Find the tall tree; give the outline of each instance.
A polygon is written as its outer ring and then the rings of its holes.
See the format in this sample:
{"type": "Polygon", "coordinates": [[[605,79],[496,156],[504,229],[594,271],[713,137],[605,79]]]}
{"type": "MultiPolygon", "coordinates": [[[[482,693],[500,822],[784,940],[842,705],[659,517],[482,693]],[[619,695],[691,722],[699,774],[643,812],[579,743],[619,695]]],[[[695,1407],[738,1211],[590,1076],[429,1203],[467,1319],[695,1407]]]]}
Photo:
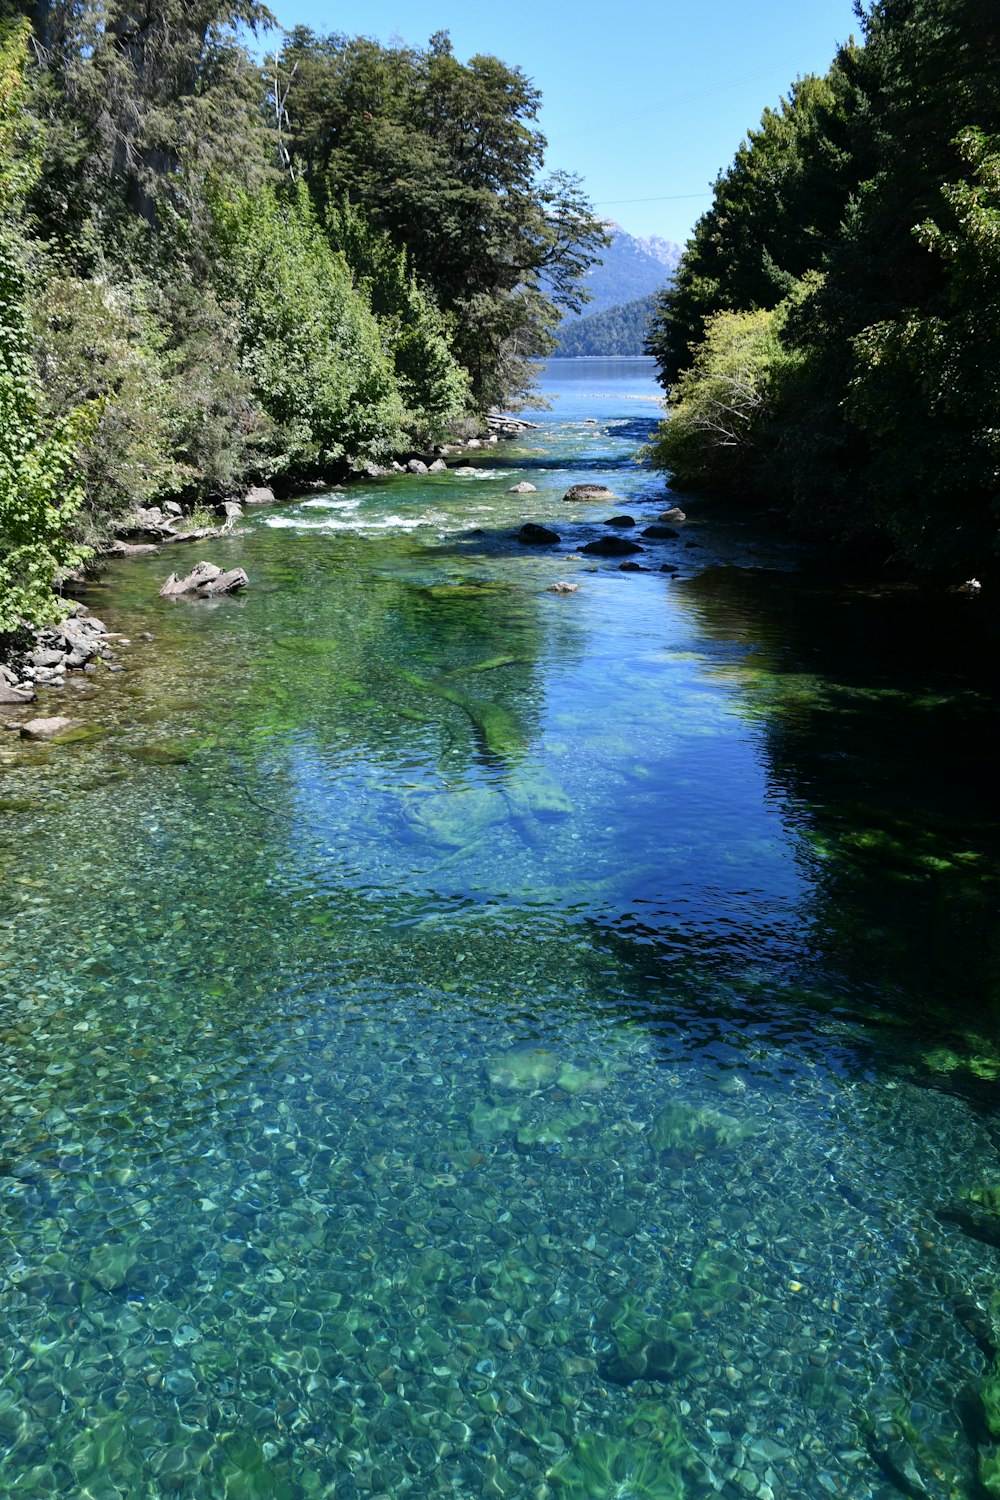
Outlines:
{"type": "Polygon", "coordinates": [[[482,408],[524,391],[530,382],[529,360],[548,351],[560,307],[581,307],[580,280],[606,238],[574,179],[561,174],[541,179],[545,140],[535,125],[540,95],[523,73],[489,56],[475,56],[466,65],[457,61],[446,33],[435,34],[425,50],[385,48],[368,39],[321,38],[301,28],[292,33],[279,59],[275,82],[284,88],[291,145],[319,197],[362,204],[373,228],[387,233],[398,248],[405,248],[412,271],[449,316],[454,350],[470,376],[474,401],[482,408]]]}

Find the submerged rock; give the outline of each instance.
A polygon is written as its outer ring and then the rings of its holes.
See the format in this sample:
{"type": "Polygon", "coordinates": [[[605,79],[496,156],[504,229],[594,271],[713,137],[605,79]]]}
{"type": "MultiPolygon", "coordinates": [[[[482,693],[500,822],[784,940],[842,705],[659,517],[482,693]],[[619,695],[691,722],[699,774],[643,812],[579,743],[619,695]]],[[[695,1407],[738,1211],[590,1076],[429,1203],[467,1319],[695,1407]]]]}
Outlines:
{"type": "Polygon", "coordinates": [[[548,586],[547,591],[559,594],[570,594],[579,590],[579,585],[565,580],[559,580],[548,586]]]}
{"type": "Polygon", "coordinates": [[[610,500],[616,498],[613,491],[602,485],[584,483],[571,486],[565,493],[564,500],[569,501],[591,501],[610,500]]]}
{"type": "Polygon", "coordinates": [[[54,716],[29,720],[20,726],[20,733],[22,738],[34,740],[52,740],[82,726],[81,721],[62,716],[54,716]]]}
{"type": "Polygon", "coordinates": [[[525,523],[518,533],[518,541],[525,545],[543,546],[556,544],[561,540],[558,533],[542,525],[535,523],[525,523]]]}
{"type": "Polygon", "coordinates": [[[644,550],[639,544],[629,539],[618,536],[609,536],[600,538],[585,545],[581,550],[585,554],[612,557],[640,553],[644,550]]]}

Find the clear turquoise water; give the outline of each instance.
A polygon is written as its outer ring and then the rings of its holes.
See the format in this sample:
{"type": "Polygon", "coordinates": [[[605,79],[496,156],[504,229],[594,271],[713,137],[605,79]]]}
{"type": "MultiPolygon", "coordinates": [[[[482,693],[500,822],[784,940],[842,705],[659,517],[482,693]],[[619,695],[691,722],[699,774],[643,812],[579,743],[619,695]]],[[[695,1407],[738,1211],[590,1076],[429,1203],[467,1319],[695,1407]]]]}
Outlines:
{"type": "Polygon", "coordinates": [[[554,406],[527,441],[469,458],[474,471],[309,495],[249,516],[244,533],[205,547],[212,560],[248,569],[245,597],[194,606],[156,597],[172,558],[116,564],[87,602],[130,640],[123,672],[79,679],[41,704],[98,726],[97,738],[53,747],[0,738],[0,1491],[18,1496],[159,1497],[669,1497],[976,1495],[977,1388],[990,1364],[999,1251],[967,1233],[971,1190],[998,1183],[996,710],[959,600],[933,615],[907,593],[844,586],[738,513],[692,505],[680,538],[649,543],[636,574],[576,552],[614,509],[646,526],[672,499],[633,454],[658,410],[648,366],[586,360],[549,367],[554,406]],[[621,497],[612,508],[563,502],[568,484],[605,482],[621,497]],[[528,550],[513,539],[524,519],[557,526],[559,547],[528,550]],[[525,476],[538,494],[507,494],[525,476]]]}

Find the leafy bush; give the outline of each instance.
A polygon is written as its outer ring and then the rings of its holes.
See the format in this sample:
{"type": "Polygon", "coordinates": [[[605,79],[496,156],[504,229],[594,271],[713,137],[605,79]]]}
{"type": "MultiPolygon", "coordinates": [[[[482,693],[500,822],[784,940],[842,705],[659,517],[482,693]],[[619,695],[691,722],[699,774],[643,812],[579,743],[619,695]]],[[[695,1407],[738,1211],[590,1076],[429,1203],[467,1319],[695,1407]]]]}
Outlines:
{"type": "Polygon", "coordinates": [[[784,303],[778,309],[716,314],[707,321],[704,341],[698,347],[693,364],[682,373],[670,396],[668,420],[660,426],[648,453],[654,464],[671,471],[676,487],[727,488],[740,484],[754,491],[759,485],[763,463],[773,447],[775,417],[785,389],[803,359],[785,348],[780,338],[787,308],[784,303]]]}
{"type": "Polygon", "coordinates": [[[334,251],[319,225],[305,189],[301,186],[286,197],[270,187],[217,200],[215,207],[219,247],[218,294],[233,306],[241,364],[255,397],[273,424],[266,455],[272,472],[325,473],[358,462],[384,459],[401,447],[404,407],[378,325],[363,293],[356,288],[344,257],[334,251]]]}

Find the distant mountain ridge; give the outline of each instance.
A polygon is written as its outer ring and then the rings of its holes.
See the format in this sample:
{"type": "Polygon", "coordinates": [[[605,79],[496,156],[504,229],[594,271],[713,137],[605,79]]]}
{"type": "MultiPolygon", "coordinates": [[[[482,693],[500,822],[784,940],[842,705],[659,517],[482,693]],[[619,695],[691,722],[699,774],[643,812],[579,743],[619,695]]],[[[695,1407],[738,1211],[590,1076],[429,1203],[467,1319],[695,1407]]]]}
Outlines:
{"type": "Polygon", "coordinates": [[[648,296],[662,289],[670,280],[682,254],[682,247],[657,236],[641,238],[630,235],[614,222],[607,221],[606,226],[612,235],[611,244],[602,253],[602,261],[590,269],[582,284],[592,297],[581,315],[568,315],[563,321],[564,328],[573,322],[575,316],[589,317],[648,296]]]}

